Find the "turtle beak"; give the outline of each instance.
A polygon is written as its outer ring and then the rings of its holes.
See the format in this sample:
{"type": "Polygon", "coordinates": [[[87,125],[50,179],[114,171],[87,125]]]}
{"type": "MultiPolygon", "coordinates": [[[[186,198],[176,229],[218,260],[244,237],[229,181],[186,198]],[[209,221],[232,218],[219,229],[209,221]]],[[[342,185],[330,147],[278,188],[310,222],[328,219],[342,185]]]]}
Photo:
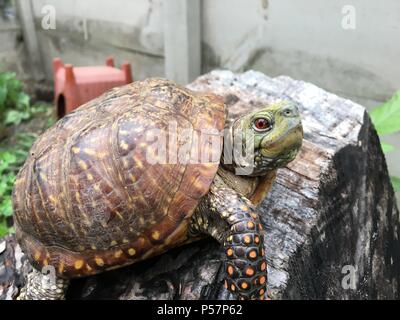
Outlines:
{"type": "Polygon", "coordinates": [[[284,134],[277,139],[272,141],[267,139],[263,139],[261,143],[261,154],[266,157],[272,159],[286,157],[284,156],[288,154],[294,150],[299,150],[302,144],[303,136],[303,129],[300,118],[297,118],[292,120],[290,124],[290,129],[284,134]]]}

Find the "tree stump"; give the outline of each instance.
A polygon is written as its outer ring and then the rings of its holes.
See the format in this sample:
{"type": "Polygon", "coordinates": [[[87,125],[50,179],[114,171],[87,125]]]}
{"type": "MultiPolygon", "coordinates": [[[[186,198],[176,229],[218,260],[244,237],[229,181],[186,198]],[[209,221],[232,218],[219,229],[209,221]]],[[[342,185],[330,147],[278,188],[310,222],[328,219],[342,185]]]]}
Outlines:
{"type": "MultiPolygon", "coordinates": [[[[327,92],[311,84],[284,77],[270,78],[253,70],[242,74],[234,74],[228,71],[214,71],[199,78],[188,87],[196,90],[212,91],[224,97],[228,107],[243,108],[253,108],[282,99],[291,99],[299,104],[305,132],[305,140],[298,158],[286,168],[280,169],[273,187],[260,206],[260,210],[265,231],[265,240],[269,279],[269,296],[274,299],[400,299],[400,239],[399,216],[385,161],[376,132],[364,108],[354,103],[327,92]]],[[[157,257],[120,269],[95,276],[72,281],[67,298],[84,299],[227,299],[234,298],[223,286],[223,254],[215,240],[206,239],[175,249],[157,257]]],[[[0,299],[11,299],[15,297],[29,267],[25,258],[12,235],[0,241],[0,299]]]]}

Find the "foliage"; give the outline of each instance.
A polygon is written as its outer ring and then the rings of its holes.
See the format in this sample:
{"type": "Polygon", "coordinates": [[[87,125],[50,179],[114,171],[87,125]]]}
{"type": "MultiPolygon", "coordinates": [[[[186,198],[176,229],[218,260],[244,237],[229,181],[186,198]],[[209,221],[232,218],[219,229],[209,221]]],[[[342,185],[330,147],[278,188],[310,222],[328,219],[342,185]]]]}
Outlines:
{"type": "MultiPolygon", "coordinates": [[[[23,164],[34,141],[37,137],[37,133],[19,133],[11,136],[1,137],[4,139],[0,143],[0,237],[8,233],[12,232],[13,229],[8,227],[12,214],[12,189],[19,169],[23,164]]],[[[15,73],[7,72],[0,72],[0,132],[6,128],[15,129],[14,132],[20,131],[20,127],[16,127],[29,120],[46,112],[46,118],[50,118],[43,125],[45,128],[39,128],[42,130],[52,125],[53,122],[49,116],[51,111],[46,104],[37,104],[31,105],[29,96],[23,90],[23,85],[16,77],[15,73]]]]}
{"type": "Polygon", "coordinates": [[[391,99],[373,110],[370,115],[376,129],[379,135],[385,135],[395,133],[400,131],[400,91],[398,91],[391,99]]]}
{"type": "MultiPolygon", "coordinates": [[[[383,104],[374,109],[370,114],[373,123],[378,133],[381,137],[386,135],[395,133],[400,132],[400,91],[398,91],[392,98],[383,104]]],[[[396,192],[400,190],[400,178],[396,177],[391,177],[392,183],[394,188],[396,192]]],[[[382,150],[386,153],[394,150],[394,146],[384,142],[381,142],[382,150]]]]}
{"type": "Polygon", "coordinates": [[[23,164],[28,154],[30,148],[37,136],[33,134],[24,133],[17,135],[17,143],[12,148],[0,146],[0,237],[6,234],[10,231],[7,226],[7,218],[12,217],[12,199],[11,195],[14,182],[19,169],[23,164]]]}

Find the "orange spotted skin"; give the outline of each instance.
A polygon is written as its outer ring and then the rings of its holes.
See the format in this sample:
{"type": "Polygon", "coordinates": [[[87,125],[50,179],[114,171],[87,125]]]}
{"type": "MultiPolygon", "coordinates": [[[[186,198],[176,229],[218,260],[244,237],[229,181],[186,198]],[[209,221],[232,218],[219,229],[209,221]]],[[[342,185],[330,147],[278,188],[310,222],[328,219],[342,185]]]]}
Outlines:
{"type": "MultiPolygon", "coordinates": [[[[223,130],[225,122],[224,102],[215,95],[196,93],[163,79],[150,79],[114,89],[75,110],[62,119],[40,137],[31,149],[30,155],[17,177],[13,192],[13,199],[16,234],[20,244],[34,266],[39,269],[46,265],[54,266],[59,277],[70,278],[85,276],[120,267],[161,253],[186,241],[189,221],[199,201],[208,191],[218,169],[222,145],[215,151],[217,161],[203,164],[152,164],[147,161],[151,143],[145,133],[155,129],[166,132],[171,120],[176,120],[177,126],[178,151],[184,141],[179,141],[182,129],[193,129],[195,133],[203,129],[223,130]]],[[[199,149],[209,148],[204,142],[199,149]]]]}

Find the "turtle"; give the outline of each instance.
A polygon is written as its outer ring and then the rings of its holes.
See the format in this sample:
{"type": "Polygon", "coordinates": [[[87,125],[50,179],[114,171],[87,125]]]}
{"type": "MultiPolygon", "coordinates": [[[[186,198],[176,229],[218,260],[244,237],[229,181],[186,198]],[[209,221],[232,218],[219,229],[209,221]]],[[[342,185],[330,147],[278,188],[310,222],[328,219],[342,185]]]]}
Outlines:
{"type": "Polygon", "coordinates": [[[150,78],[120,87],[114,88],[63,117],[39,137],[32,146],[26,161],[18,173],[13,190],[13,206],[16,237],[32,268],[19,295],[19,299],[65,299],[70,279],[88,276],[129,265],[161,254],[172,248],[209,236],[217,240],[222,246],[226,276],[224,286],[239,299],[266,299],[267,277],[264,237],[257,206],[271,186],[278,168],[294,160],[302,144],[303,132],[299,109],[294,101],[284,100],[232,118],[223,98],[211,92],[197,92],[162,78],[150,78]],[[247,157],[228,156],[237,144],[240,154],[251,149],[247,157]]]}

